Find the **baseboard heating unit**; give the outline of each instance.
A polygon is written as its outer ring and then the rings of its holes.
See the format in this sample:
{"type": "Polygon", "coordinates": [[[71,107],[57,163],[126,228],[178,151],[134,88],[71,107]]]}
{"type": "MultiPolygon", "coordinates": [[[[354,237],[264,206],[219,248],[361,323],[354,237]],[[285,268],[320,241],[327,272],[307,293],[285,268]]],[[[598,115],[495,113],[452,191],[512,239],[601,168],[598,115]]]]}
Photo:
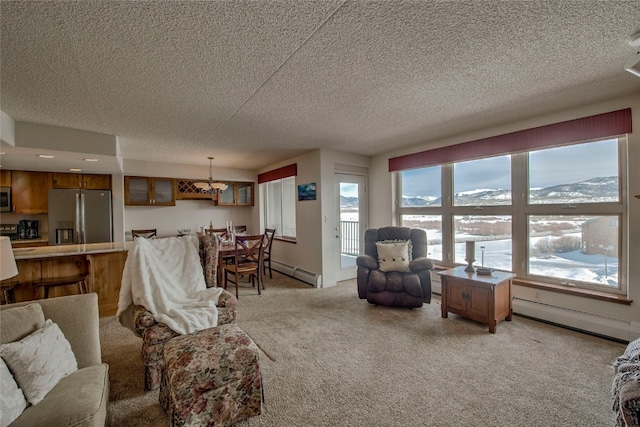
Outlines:
{"type": "Polygon", "coordinates": [[[297,267],[282,263],[278,262],[274,260],[272,263],[272,269],[289,276],[311,285],[317,288],[320,287],[321,281],[321,275],[316,274],[297,267]]]}
{"type": "Polygon", "coordinates": [[[542,320],[553,324],[562,325],[570,328],[620,340],[628,341],[633,334],[631,322],[606,316],[553,306],[546,304],[520,299],[516,297],[513,301],[513,310],[514,314],[520,314],[524,316],[542,320]]]}

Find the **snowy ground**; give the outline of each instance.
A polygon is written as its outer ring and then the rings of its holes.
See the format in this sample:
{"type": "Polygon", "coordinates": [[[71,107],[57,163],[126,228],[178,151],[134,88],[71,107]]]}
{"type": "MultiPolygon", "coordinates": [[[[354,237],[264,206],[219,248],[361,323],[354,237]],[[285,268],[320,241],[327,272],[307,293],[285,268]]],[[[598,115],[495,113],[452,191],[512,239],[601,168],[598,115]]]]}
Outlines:
{"type": "MultiPolygon", "coordinates": [[[[600,255],[585,255],[579,249],[571,252],[531,257],[529,274],[556,278],[565,280],[569,282],[576,281],[599,284],[614,287],[618,287],[618,261],[617,257],[600,255]]],[[[512,239],[502,239],[504,240],[476,241],[476,266],[483,265],[487,267],[506,270],[512,270],[512,239]],[[480,249],[484,245],[484,250],[480,249]]],[[[454,263],[466,264],[465,259],[465,241],[455,244],[454,263]]],[[[428,249],[428,256],[435,260],[442,260],[442,244],[429,244],[428,249]]],[[[426,230],[430,241],[441,241],[441,230],[426,230]]],[[[341,213],[341,220],[346,221],[358,221],[357,213],[341,213]]],[[[455,238],[476,240],[479,236],[471,236],[457,233],[455,238]]],[[[541,237],[532,237],[529,244],[534,245],[541,237]]]]}
{"type": "MultiPolygon", "coordinates": [[[[617,287],[618,271],[618,258],[609,256],[605,259],[604,255],[587,255],[578,250],[536,257],[531,257],[529,265],[529,274],[565,279],[569,282],[574,281],[579,281],[617,287]]],[[[476,242],[476,265],[483,265],[483,255],[482,246],[484,246],[484,266],[499,269],[512,270],[511,239],[476,242]]],[[[465,263],[465,242],[455,244],[455,263],[465,263]]],[[[441,245],[429,245],[429,251],[435,259],[442,259],[441,245]]],[[[532,238],[530,243],[534,244],[537,239],[532,238]]],[[[427,234],[434,235],[433,231],[427,234]]]]}

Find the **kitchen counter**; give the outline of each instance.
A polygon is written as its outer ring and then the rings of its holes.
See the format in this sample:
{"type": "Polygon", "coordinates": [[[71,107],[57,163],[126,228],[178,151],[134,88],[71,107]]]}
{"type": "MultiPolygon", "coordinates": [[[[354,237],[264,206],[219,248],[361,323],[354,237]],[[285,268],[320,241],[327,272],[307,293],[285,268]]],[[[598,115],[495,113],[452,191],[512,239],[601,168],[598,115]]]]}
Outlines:
{"type": "MultiPolygon", "coordinates": [[[[82,268],[87,262],[90,266],[90,273],[88,283],[89,292],[95,292],[98,296],[98,306],[101,317],[114,315],[117,310],[121,280],[129,249],[133,242],[115,242],[111,243],[102,243],[67,245],[13,248],[19,275],[4,281],[13,283],[15,298],[17,302],[39,299],[43,297],[43,291],[38,287],[38,283],[48,280],[76,276],[82,272],[82,268]]],[[[76,285],[71,283],[65,286],[58,286],[51,289],[51,297],[70,295],[78,292],[76,285]]]]}
{"type": "Polygon", "coordinates": [[[41,236],[36,238],[23,239],[19,239],[11,240],[12,245],[13,244],[18,243],[18,244],[25,243],[47,243],[48,245],[48,238],[46,237],[41,236]]]}
{"type": "Polygon", "coordinates": [[[96,243],[88,244],[62,245],[37,247],[15,248],[13,249],[15,260],[39,259],[66,256],[81,255],[128,251],[129,248],[133,242],[127,242],[96,243]]]}

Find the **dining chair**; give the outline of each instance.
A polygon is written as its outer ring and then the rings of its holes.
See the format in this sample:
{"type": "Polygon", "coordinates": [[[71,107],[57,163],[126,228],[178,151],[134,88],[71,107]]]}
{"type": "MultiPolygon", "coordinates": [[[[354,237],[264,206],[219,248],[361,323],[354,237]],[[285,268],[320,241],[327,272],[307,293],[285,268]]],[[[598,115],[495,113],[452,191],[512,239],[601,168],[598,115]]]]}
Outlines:
{"type": "Polygon", "coordinates": [[[261,295],[261,289],[265,289],[261,274],[264,252],[264,243],[265,235],[257,235],[241,236],[236,239],[233,254],[233,262],[223,265],[224,277],[224,289],[226,289],[230,280],[229,276],[233,274],[236,288],[236,298],[238,298],[238,289],[239,277],[248,275],[252,286],[257,286],[259,295],[261,295]]]}
{"type": "Polygon", "coordinates": [[[132,229],[132,236],[134,240],[139,237],[148,238],[157,238],[157,229],[132,229]]]}
{"type": "Polygon", "coordinates": [[[267,263],[268,265],[270,278],[272,278],[271,256],[271,252],[273,240],[276,230],[275,228],[265,228],[265,232],[264,232],[266,244],[264,251],[263,270],[262,275],[266,274],[267,263]]]}
{"type": "Polygon", "coordinates": [[[241,225],[239,226],[235,226],[234,228],[237,234],[238,233],[246,233],[247,231],[247,226],[245,225],[241,225]]]}
{"type": "Polygon", "coordinates": [[[219,237],[219,238],[226,239],[227,233],[227,229],[225,228],[211,228],[205,227],[204,230],[207,235],[215,235],[219,237]]]}
{"type": "MultiPolygon", "coordinates": [[[[228,234],[228,229],[224,228],[205,228],[204,231],[208,234],[214,234],[223,238],[227,238],[228,234]]],[[[235,229],[236,233],[246,233],[247,229],[247,226],[236,226],[235,229]]]]}

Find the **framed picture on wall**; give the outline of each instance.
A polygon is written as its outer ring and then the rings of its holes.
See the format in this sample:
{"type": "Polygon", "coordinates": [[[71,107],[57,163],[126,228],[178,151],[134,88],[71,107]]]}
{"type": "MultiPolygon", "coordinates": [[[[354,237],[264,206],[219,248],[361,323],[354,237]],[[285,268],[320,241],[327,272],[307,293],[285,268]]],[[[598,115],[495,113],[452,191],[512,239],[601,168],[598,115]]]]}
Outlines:
{"type": "Polygon", "coordinates": [[[298,185],[298,201],[312,200],[316,200],[316,183],[310,183],[298,185]]]}

